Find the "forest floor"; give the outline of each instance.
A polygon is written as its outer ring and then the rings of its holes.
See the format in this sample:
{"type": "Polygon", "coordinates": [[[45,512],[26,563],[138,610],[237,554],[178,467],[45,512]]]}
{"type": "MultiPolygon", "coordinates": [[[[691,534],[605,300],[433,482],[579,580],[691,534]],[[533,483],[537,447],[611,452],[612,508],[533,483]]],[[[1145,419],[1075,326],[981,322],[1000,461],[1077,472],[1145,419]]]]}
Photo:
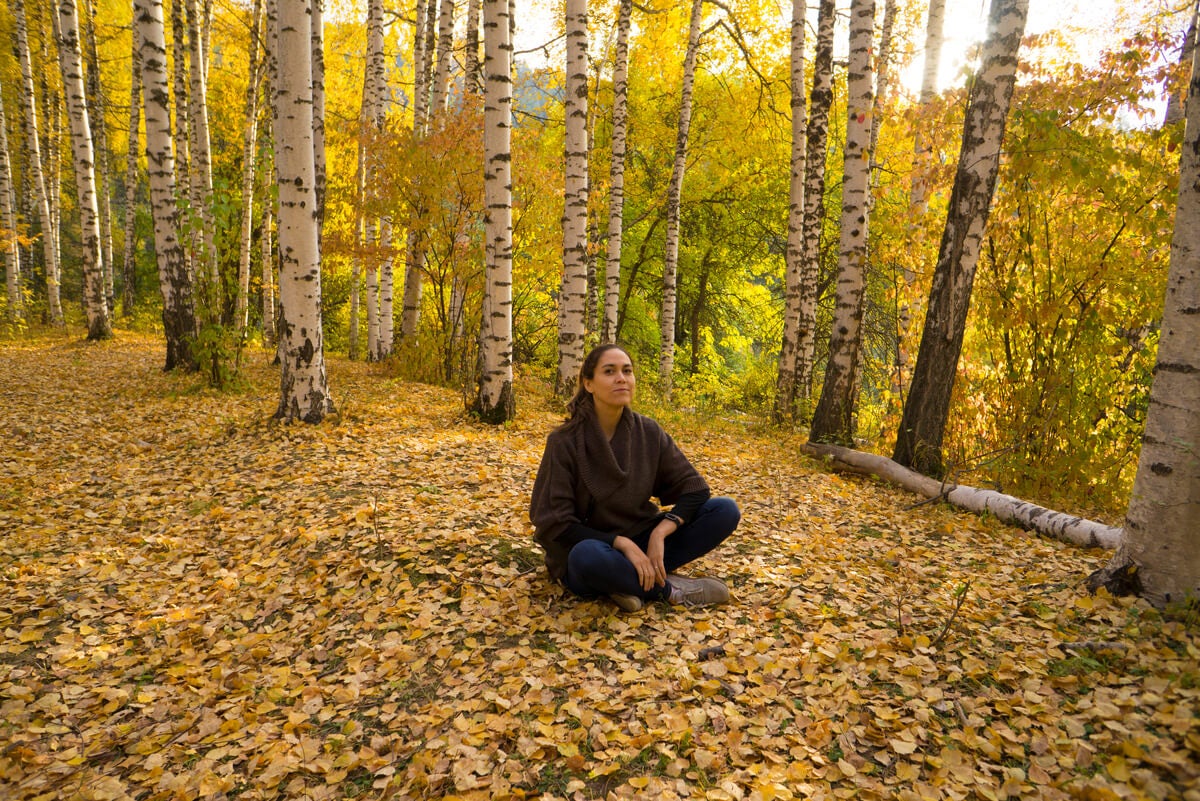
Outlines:
{"type": "Polygon", "coordinates": [[[499,429],[472,422],[454,391],[397,381],[383,367],[330,359],[329,378],[339,413],[318,427],[273,424],[279,377],[261,352],[253,353],[247,390],[222,394],[201,387],[196,376],[163,374],[161,342],[124,332],[108,343],[46,338],[0,344],[0,796],[5,799],[688,798],[1200,799],[1200,634],[1195,617],[1167,617],[1139,601],[1086,594],[1082,582],[1107,557],[935,505],[864,478],[832,474],[799,453],[800,435],[675,415],[665,422],[717,492],[737,498],[744,518],[733,538],[696,568],[728,579],[734,599],[710,610],[655,606],[627,615],[608,602],[574,600],[547,580],[525,513],[545,434],[558,420],[542,393],[523,390],[518,421],[499,429]]]}

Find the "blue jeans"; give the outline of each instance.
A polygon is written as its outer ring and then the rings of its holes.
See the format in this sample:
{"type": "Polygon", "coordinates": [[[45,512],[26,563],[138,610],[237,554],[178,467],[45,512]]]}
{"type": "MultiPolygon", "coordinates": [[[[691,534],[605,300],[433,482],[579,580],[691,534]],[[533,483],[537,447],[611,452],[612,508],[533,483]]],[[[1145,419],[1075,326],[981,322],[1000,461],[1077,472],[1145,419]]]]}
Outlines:
{"type": "MultiPolygon", "coordinates": [[[[637,596],[647,600],[658,600],[666,597],[669,588],[656,586],[649,591],[643,591],[633,564],[614,547],[600,540],[579,541],[569,552],[564,585],[575,594],[587,598],[603,595],[621,594],[637,596]]],[[[740,511],[734,501],[727,497],[712,497],[702,507],[693,520],[667,537],[664,543],[664,564],[668,573],[710,552],[733,532],[740,519],[740,511]]],[[[644,551],[648,545],[651,528],[631,539],[644,551]]]]}

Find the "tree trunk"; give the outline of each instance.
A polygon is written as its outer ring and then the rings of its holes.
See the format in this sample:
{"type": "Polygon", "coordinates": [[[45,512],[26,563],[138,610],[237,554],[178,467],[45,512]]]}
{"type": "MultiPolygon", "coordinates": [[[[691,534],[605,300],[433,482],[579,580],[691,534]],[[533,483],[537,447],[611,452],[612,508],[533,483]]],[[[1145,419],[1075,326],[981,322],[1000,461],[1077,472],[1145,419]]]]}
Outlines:
{"type": "Polygon", "coordinates": [[[33,72],[28,42],[28,31],[23,0],[13,0],[12,8],[16,21],[16,35],[18,56],[21,70],[21,97],[27,154],[26,163],[40,225],[49,315],[50,321],[57,325],[63,322],[60,288],[60,270],[56,240],[56,228],[53,220],[42,157],[33,72]]]}
{"type": "Polygon", "coordinates": [[[835,466],[855,472],[870,474],[891,482],[929,499],[943,499],[955,507],[980,514],[990,514],[1004,522],[1082,547],[1115,548],[1118,542],[1121,530],[1103,524],[1050,510],[998,492],[956,484],[946,484],[911,471],[882,456],[832,445],[807,443],[803,449],[816,457],[832,460],[835,466]]]}
{"type": "Polygon", "coordinates": [[[379,222],[379,316],[379,322],[377,346],[375,356],[376,361],[383,360],[393,353],[394,331],[393,277],[394,261],[391,224],[384,219],[379,222]]]}
{"type": "Polygon", "coordinates": [[[277,149],[276,166],[279,191],[279,226],[281,323],[280,327],[281,393],[276,419],[317,423],[334,410],[328,389],[323,348],[319,224],[316,208],[316,184],[312,46],[314,20],[310,0],[278,0],[278,68],[275,103],[277,149]]]}
{"type": "MultiPolygon", "coordinates": [[[[1193,4],[1192,15],[1180,49],[1179,64],[1190,66],[1197,44],[1198,21],[1200,21],[1200,5],[1193,4]]],[[[1169,91],[1167,104],[1163,122],[1164,127],[1173,125],[1183,120],[1185,111],[1185,97],[1178,91],[1169,91]]]]}
{"type": "MultiPolygon", "coordinates": [[[[432,26],[435,18],[433,12],[433,0],[417,0],[413,48],[414,56],[414,133],[419,136],[427,130],[429,102],[429,90],[433,41],[432,26]]],[[[410,229],[406,237],[405,258],[405,282],[401,316],[401,339],[410,343],[415,341],[420,321],[423,273],[425,255],[421,233],[410,229]]],[[[420,209],[416,209],[413,217],[420,216],[420,209]]]]}
{"type": "Polygon", "coordinates": [[[431,117],[435,117],[443,113],[447,105],[453,43],[453,22],[454,0],[441,0],[440,11],[438,17],[438,29],[436,70],[432,89],[433,95],[431,117]]]}
{"type": "Polygon", "coordinates": [[[2,95],[0,97],[0,247],[3,251],[6,271],[7,309],[8,319],[13,322],[23,319],[23,301],[20,274],[21,270],[20,251],[17,234],[16,207],[16,200],[7,135],[7,125],[2,95]]]}
{"type": "Polygon", "coordinates": [[[257,146],[258,95],[263,69],[259,53],[259,40],[263,14],[263,0],[254,0],[251,21],[249,48],[248,80],[244,102],[245,116],[243,138],[243,155],[241,197],[242,205],[239,256],[238,284],[235,305],[235,324],[237,328],[239,342],[244,342],[249,322],[249,299],[252,243],[254,220],[254,192],[257,146]]]}
{"type": "Polygon", "coordinates": [[[326,100],[325,86],[323,0],[311,0],[310,6],[311,12],[311,80],[314,168],[314,197],[317,226],[317,259],[319,264],[323,237],[327,179],[325,122],[326,100]]]}
{"type": "Polygon", "coordinates": [[[95,152],[93,146],[84,79],[78,10],[74,0],[59,0],[57,8],[61,34],[58,45],[64,92],[68,110],[78,205],[80,217],[81,255],[84,303],[87,318],[88,340],[99,340],[111,337],[112,333],[105,290],[103,256],[95,171],[95,152]]]}
{"type": "Polygon", "coordinates": [[[869,145],[874,99],[872,55],[875,9],[875,0],[852,0],[847,92],[847,118],[843,168],[844,181],[836,303],[829,347],[829,358],[819,400],[814,413],[810,434],[811,441],[849,444],[853,441],[855,408],[857,397],[869,221],[869,145]]]}
{"type": "Polygon", "coordinates": [[[197,333],[191,277],[180,237],[180,215],[176,200],[176,173],[171,140],[172,134],[168,104],[167,59],[162,0],[135,0],[134,15],[140,41],[147,161],[155,237],[155,253],[163,303],[162,316],[166,341],[166,371],[179,367],[193,372],[197,366],[191,343],[197,333]]]}
{"type": "Polygon", "coordinates": [[[136,280],[135,255],[137,247],[136,222],[137,193],[139,182],[139,130],[141,117],[142,91],[142,74],[140,28],[136,21],[132,24],[131,83],[128,146],[126,162],[122,279],[122,316],[127,317],[132,315],[135,299],[136,280]]]}
{"type": "Polygon", "coordinates": [[[278,188],[275,182],[275,97],[274,88],[278,81],[278,0],[265,0],[264,50],[265,70],[263,76],[263,95],[272,111],[264,116],[262,164],[261,172],[263,183],[263,218],[261,230],[262,294],[262,332],[264,349],[275,350],[277,360],[279,355],[277,273],[277,257],[274,246],[274,232],[276,228],[278,201],[278,188]]]}
{"type": "MultiPolygon", "coordinates": [[[[172,52],[172,71],[174,106],[174,132],[176,182],[180,184],[179,191],[190,198],[194,197],[191,164],[191,119],[187,88],[187,33],[184,13],[186,0],[171,0],[172,52]]],[[[204,316],[204,287],[196,272],[197,259],[200,249],[200,227],[195,218],[198,211],[193,203],[186,215],[181,214],[179,220],[181,231],[188,233],[184,251],[188,273],[193,284],[193,291],[199,290],[200,316],[204,316]]]]}
{"type": "Polygon", "coordinates": [[[610,195],[607,252],[605,274],[604,314],[600,341],[607,343],[616,341],[621,278],[621,256],[623,236],[624,176],[626,155],[628,80],[628,44],[633,0],[620,0],[617,24],[617,36],[613,71],[612,150],[610,172],[610,195]]]}
{"type": "Polygon", "coordinates": [[[813,85],[811,91],[805,149],[805,177],[801,269],[799,280],[799,324],[797,334],[794,405],[806,421],[809,416],[813,369],[815,358],[817,294],[821,257],[821,240],[825,215],[824,197],[829,118],[832,103],[833,53],[836,0],[820,0],[817,27],[817,38],[813,63],[813,85]]]}
{"type": "Polygon", "coordinates": [[[199,247],[197,263],[204,270],[206,291],[204,295],[206,302],[205,316],[210,323],[219,323],[221,319],[222,299],[222,286],[214,234],[216,226],[213,208],[213,186],[207,100],[207,54],[204,48],[204,18],[200,15],[196,0],[186,0],[188,35],[189,97],[188,101],[191,156],[191,194],[194,220],[200,226],[199,247]]]}
{"type": "Polygon", "coordinates": [[[669,399],[672,393],[673,384],[675,331],[677,303],[677,271],[682,192],[692,111],[692,98],[696,61],[699,44],[702,13],[702,0],[693,0],[690,14],[689,31],[682,79],[681,100],[673,167],[666,202],[666,226],[662,297],[660,320],[660,353],[659,376],[662,395],[669,399]]]}
{"type": "MultiPolygon", "coordinates": [[[[941,53],[943,42],[943,26],[946,0],[929,0],[925,45],[925,58],[919,100],[921,107],[928,107],[937,92],[941,53]]],[[[918,217],[923,216],[927,208],[928,183],[930,148],[918,124],[914,138],[914,165],[910,195],[910,215],[918,217]]]]}
{"type": "Polygon", "coordinates": [[[484,0],[485,96],[484,117],[485,181],[485,285],[482,306],[480,340],[480,378],[476,409],[482,421],[497,424],[511,420],[515,413],[512,360],[512,216],[511,193],[511,138],[512,106],[510,12],[508,0],[484,0]]]}
{"type": "Polygon", "coordinates": [[[1120,572],[1134,572],[1140,584],[1139,593],[1155,605],[1196,603],[1200,595],[1200,459],[1197,449],[1200,436],[1200,339],[1200,271],[1200,60],[1194,53],[1187,100],[1178,197],[1160,338],[1140,455],[1120,546],[1108,565],[1089,579],[1089,586],[1109,585],[1120,572]]]}
{"type": "Polygon", "coordinates": [[[468,6],[465,42],[466,46],[464,86],[467,93],[478,96],[483,94],[484,88],[479,59],[480,5],[480,0],[468,0],[468,6]]]}
{"type": "Polygon", "coordinates": [[[987,222],[1000,161],[1000,151],[1015,80],[1019,49],[1028,11],[1028,0],[994,0],[989,17],[989,29],[979,72],[971,88],[955,180],[929,298],[929,304],[910,391],[906,400],[893,457],[894,461],[928,475],[940,476],[944,470],[941,448],[968,313],[975,270],[987,222]]]}
{"type": "Polygon", "coordinates": [[[792,144],[791,148],[784,298],[784,327],[780,350],[774,418],[778,421],[796,418],[796,366],[801,324],[801,282],[803,271],[803,235],[806,127],[804,47],[807,5],[806,0],[792,0],[790,76],[792,144]]]}
{"type": "Polygon", "coordinates": [[[558,370],[556,387],[561,397],[571,397],[582,360],[585,335],[585,322],[587,250],[588,160],[587,145],[588,74],[587,0],[566,0],[566,66],[564,159],[563,267],[558,320],[558,370]]]}
{"type": "Polygon", "coordinates": [[[101,253],[106,304],[110,320],[115,311],[114,282],[114,258],[111,203],[109,194],[112,184],[107,137],[106,110],[106,100],[101,83],[95,33],[95,4],[89,0],[85,24],[87,61],[86,84],[89,112],[95,149],[98,157],[95,167],[97,184],[101,253]]]}

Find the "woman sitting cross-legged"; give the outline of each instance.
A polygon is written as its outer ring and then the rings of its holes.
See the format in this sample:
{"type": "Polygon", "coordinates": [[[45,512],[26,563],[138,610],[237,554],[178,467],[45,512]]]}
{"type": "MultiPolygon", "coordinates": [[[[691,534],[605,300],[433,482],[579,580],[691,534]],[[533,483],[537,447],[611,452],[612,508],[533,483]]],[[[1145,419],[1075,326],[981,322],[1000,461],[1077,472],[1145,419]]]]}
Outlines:
{"type": "Polygon", "coordinates": [[[669,435],[654,420],[632,411],[635,381],[632,359],[616,345],[602,345],[592,350],[583,361],[575,395],[567,405],[569,418],[548,436],[531,497],[530,516],[551,577],[582,598],[607,596],[625,611],[638,611],[646,601],[661,600],[674,604],[701,605],[721,603],[729,599],[729,589],[717,578],[692,578],[676,575],[675,570],[711,551],[731,534],[740,520],[740,510],[731,498],[711,497],[710,488],[669,435]],[[664,513],[652,499],[673,507],[664,513]]]}

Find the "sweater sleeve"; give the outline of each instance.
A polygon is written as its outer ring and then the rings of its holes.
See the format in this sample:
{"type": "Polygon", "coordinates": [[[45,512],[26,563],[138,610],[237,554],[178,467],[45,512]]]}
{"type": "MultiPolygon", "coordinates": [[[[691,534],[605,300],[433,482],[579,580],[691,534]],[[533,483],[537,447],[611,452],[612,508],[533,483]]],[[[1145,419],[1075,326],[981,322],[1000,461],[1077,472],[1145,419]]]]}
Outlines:
{"type": "Polygon", "coordinates": [[[686,493],[678,499],[671,510],[672,513],[682,518],[685,524],[690,523],[695,517],[703,505],[712,496],[708,488],[686,493]]]}

